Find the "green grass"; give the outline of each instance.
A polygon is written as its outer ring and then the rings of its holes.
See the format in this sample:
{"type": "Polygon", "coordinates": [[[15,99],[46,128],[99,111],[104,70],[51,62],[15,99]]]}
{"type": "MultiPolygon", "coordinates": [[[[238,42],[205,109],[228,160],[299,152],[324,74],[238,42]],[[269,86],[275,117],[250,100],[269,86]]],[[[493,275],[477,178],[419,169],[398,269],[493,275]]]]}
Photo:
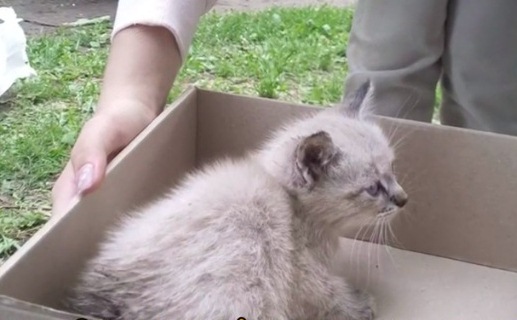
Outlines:
{"type": "MultiPolygon", "coordinates": [[[[7,258],[35,232],[48,218],[51,206],[50,191],[53,183],[68,158],[70,150],[84,121],[92,114],[99,91],[99,86],[109,45],[110,24],[103,23],[93,26],[64,30],[48,35],[30,38],[28,44],[28,53],[31,64],[38,73],[37,77],[17,82],[0,106],[0,263],[7,258]]],[[[320,8],[277,9],[256,13],[209,14],[203,18],[195,37],[189,56],[169,96],[171,101],[190,84],[216,90],[316,104],[326,104],[337,101],[342,94],[344,77],[347,70],[345,51],[353,13],[351,9],[320,8]]]]}
{"type": "Polygon", "coordinates": [[[50,190],[67,157],[78,131],[86,117],[91,114],[98,90],[98,84],[103,68],[109,31],[107,25],[98,25],[92,27],[65,32],[29,40],[28,53],[32,66],[39,72],[37,77],[16,83],[0,106],[0,262],[11,254],[47,220],[50,209],[50,190]]]}
{"type": "Polygon", "coordinates": [[[317,9],[294,9],[274,10],[257,14],[243,13],[226,16],[208,15],[200,27],[185,68],[180,76],[180,83],[194,82],[198,85],[221,89],[227,91],[309,103],[324,104],[338,100],[342,94],[344,77],[347,70],[345,51],[353,13],[352,9],[334,9],[322,7],[317,9]]]}

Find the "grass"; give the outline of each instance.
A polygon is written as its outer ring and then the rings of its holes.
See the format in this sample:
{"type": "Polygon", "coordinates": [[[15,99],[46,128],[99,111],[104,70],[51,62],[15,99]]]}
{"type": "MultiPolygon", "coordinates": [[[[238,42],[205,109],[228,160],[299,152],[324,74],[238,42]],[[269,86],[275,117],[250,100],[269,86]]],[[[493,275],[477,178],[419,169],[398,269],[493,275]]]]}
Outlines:
{"type": "MultiPolygon", "coordinates": [[[[51,206],[50,191],[53,183],[65,163],[82,124],[93,113],[109,45],[110,24],[103,23],[92,26],[63,30],[47,35],[30,38],[28,42],[28,54],[31,64],[39,72],[37,77],[17,82],[0,106],[0,263],[17,250],[48,218],[51,206]]],[[[201,87],[236,93],[317,104],[326,104],[337,101],[342,94],[344,77],[347,70],[345,51],[353,13],[352,9],[319,8],[287,9],[275,8],[264,12],[252,13],[208,14],[202,20],[193,42],[189,56],[169,96],[171,101],[191,83],[201,87]]]]}
{"type": "Polygon", "coordinates": [[[98,85],[105,58],[108,38],[108,25],[98,25],[92,27],[64,32],[29,40],[28,53],[31,64],[38,72],[38,77],[16,83],[0,106],[0,262],[11,254],[47,220],[50,209],[50,190],[67,157],[78,131],[86,117],[91,114],[98,89],[98,85]]]}
{"type": "Polygon", "coordinates": [[[187,62],[179,77],[179,85],[172,93],[172,97],[184,88],[182,84],[193,82],[200,86],[219,89],[231,92],[317,104],[325,104],[339,99],[343,89],[343,80],[347,70],[345,51],[353,13],[352,9],[336,9],[324,7],[309,9],[276,9],[258,13],[234,13],[224,16],[213,14],[206,16],[198,30],[187,62]]]}
{"type": "MultiPolygon", "coordinates": [[[[31,64],[38,72],[38,77],[17,82],[0,106],[0,263],[17,250],[48,218],[51,206],[50,191],[53,183],[67,160],[71,148],[83,123],[93,113],[109,45],[110,26],[106,22],[92,26],[58,31],[48,35],[30,38],[28,42],[28,53],[31,64]]],[[[353,15],[353,9],[322,7],[308,8],[272,9],[267,11],[250,13],[208,14],[202,19],[188,58],[169,96],[170,102],[190,84],[206,88],[242,94],[323,105],[338,101],[342,95],[347,67],[345,52],[353,15]]]]}

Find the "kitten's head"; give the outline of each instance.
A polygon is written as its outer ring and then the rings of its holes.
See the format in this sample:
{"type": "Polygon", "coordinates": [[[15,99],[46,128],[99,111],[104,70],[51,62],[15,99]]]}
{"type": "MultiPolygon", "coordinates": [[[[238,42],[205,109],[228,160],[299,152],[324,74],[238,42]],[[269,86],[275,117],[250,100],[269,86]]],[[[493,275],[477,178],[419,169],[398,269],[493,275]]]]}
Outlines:
{"type": "Polygon", "coordinates": [[[381,216],[385,217],[395,213],[407,203],[408,196],[398,182],[393,170],[394,153],[387,138],[379,127],[373,122],[367,109],[367,95],[371,89],[368,81],[338,106],[319,112],[313,117],[296,122],[280,131],[263,150],[261,164],[286,187],[300,202],[303,208],[318,219],[334,224],[346,223],[352,218],[371,219],[381,216]]]}

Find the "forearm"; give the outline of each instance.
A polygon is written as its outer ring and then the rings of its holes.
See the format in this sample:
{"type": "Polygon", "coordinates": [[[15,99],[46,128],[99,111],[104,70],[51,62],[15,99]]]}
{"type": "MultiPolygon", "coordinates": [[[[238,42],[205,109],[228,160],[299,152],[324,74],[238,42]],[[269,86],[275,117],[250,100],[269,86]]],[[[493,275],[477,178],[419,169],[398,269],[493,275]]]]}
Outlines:
{"type": "Polygon", "coordinates": [[[133,106],[138,105],[145,109],[146,119],[153,118],[163,109],[167,95],[182,64],[185,59],[200,17],[215,4],[216,0],[149,0],[145,1],[137,0],[119,0],[113,33],[111,49],[106,68],[98,108],[98,112],[105,112],[129,105],[133,106]]]}
{"type": "Polygon", "coordinates": [[[137,25],[126,28],[115,35],[112,42],[110,53],[105,71],[101,93],[97,111],[106,111],[110,108],[118,108],[120,103],[126,100],[136,103],[147,109],[145,113],[153,117],[161,111],[166,101],[167,95],[182,63],[178,47],[173,35],[166,28],[137,25]]]}
{"type": "Polygon", "coordinates": [[[85,123],[72,150],[70,161],[53,187],[53,214],[66,212],[75,197],[96,189],[103,182],[108,162],[123,148],[162,111],[169,91],[182,64],[185,60],[200,17],[214,5],[217,0],[119,0],[112,34],[110,54],[105,69],[101,91],[95,115],[85,123]]]}

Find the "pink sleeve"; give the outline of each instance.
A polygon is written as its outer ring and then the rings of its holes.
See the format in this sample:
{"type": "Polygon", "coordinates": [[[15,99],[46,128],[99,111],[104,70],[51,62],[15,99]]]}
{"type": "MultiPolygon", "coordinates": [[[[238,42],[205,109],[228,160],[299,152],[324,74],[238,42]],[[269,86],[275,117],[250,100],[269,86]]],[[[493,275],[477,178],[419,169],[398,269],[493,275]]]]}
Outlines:
{"type": "Polygon", "coordinates": [[[153,26],[161,26],[166,28],[175,36],[183,61],[186,57],[201,16],[211,9],[218,0],[119,0],[113,28],[112,37],[121,30],[132,25],[139,24],[153,26]]]}

